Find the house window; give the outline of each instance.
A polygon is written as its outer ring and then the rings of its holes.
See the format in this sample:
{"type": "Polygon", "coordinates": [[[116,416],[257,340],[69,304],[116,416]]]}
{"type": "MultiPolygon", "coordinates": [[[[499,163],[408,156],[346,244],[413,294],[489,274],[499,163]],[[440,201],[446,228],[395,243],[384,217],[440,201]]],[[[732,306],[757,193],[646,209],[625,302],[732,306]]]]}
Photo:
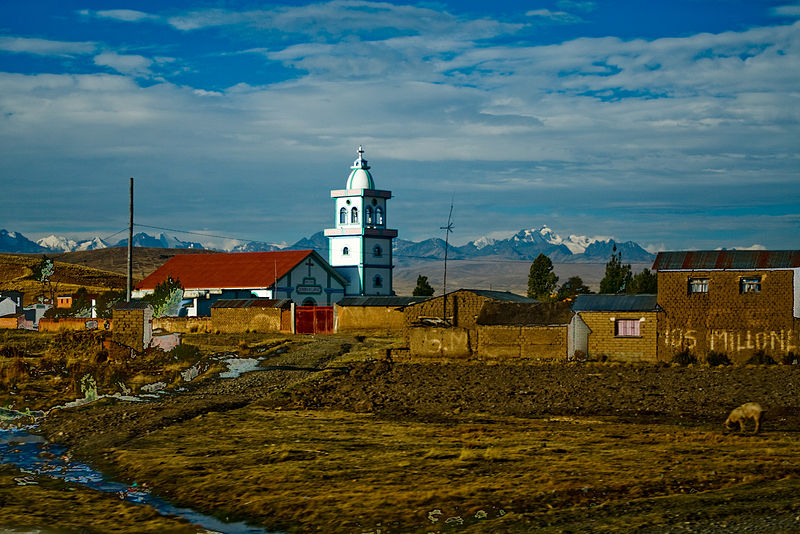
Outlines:
{"type": "Polygon", "coordinates": [[[740,293],[756,293],[760,292],[761,288],[761,277],[744,277],[740,279],[740,293]]]}
{"type": "Polygon", "coordinates": [[[615,321],[615,336],[620,337],[640,337],[640,321],[637,319],[621,319],[615,321]]]}
{"type": "Polygon", "coordinates": [[[353,207],[351,213],[351,223],[358,223],[358,209],[355,207],[353,207]]]}
{"type": "Polygon", "coordinates": [[[709,278],[689,278],[688,287],[688,293],[708,293],[709,282],[709,278]]]}
{"type": "Polygon", "coordinates": [[[349,249],[348,247],[344,247],[342,250],[342,255],[349,255],[349,249]]]}
{"type": "Polygon", "coordinates": [[[339,218],[339,223],[343,224],[347,222],[347,210],[344,206],[340,209],[339,218]]]}
{"type": "Polygon", "coordinates": [[[376,210],[376,224],[381,225],[383,224],[383,211],[381,207],[377,207],[376,210]]]}
{"type": "Polygon", "coordinates": [[[373,255],[376,257],[381,257],[382,255],[382,248],[378,245],[376,245],[373,250],[373,255]]]}
{"type": "Polygon", "coordinates": [[[382,278],[380,275],[376,275],[374,278],[374,287],[382,287],[382,278]]]}
{"type": "Polygon", "coordinates": [[[373,220],[373,212],[371,207],[367,207],[365,211],[365,222],[368,224],[372,224],[373,220]]]}

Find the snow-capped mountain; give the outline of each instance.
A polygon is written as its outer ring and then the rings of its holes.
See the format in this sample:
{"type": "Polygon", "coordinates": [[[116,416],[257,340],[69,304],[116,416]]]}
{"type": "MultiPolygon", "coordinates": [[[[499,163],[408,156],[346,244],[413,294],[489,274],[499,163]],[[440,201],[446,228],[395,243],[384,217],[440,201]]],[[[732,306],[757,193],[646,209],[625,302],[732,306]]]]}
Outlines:
{"type": "Polygon", "coordinates": [[[47,252],[47,249],[34,242],[17,232],[9,232],[4,229],[0,230],[0,252],[19,253],[32,253],[47,252]]]}
{"type": "Polygon", "coordinates": [[[106,248],[110,245],[98,237],[88,240],[77,241],[63,236],[50,235],[50,236],[37,240],[37,244],[53,252],[67,252],[93,250],[106,248]]]}
{"type": "MultiPolygon", "coordinates": [[[[198,242],[183,241],[173,236],[168,236],[162,232],[157,238],[143,232],[133,235],[133,247],[140,247],[165,248],[190,249],[205,249],[204,245],[198,242]]],[[[117,242],[114,247],[126,247],[129,239],[125,238],[117,242]]]]}

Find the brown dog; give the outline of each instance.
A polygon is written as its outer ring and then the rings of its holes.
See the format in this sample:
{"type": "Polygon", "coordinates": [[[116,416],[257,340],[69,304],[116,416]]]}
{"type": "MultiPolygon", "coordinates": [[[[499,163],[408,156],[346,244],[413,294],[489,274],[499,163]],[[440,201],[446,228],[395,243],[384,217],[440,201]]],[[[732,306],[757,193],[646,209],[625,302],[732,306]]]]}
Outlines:
{"type": "Polygon", "coordinates": [[[755,422],[754,434],[758,433],[764,410],[758,403],[750,402],[742,405],[734,409],[730,414],[725,422],[725,425],[728,430],[733,430],[734,425],[738,423],[740,432],[745,432],[745,422],[747,419],[751,419],[755,422]]]}

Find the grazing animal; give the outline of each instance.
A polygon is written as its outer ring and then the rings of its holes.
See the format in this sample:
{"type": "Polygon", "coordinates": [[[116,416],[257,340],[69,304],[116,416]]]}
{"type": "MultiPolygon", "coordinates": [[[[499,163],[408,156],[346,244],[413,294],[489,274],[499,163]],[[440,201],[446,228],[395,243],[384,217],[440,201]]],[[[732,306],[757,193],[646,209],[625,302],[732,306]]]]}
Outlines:
{"type": "Polygon", "coordinates": [[[748,419],[753,419],[755,426],[753,433],[758,433],[764,410],[758,403],[750,402],[742,405],[734,409],[730,414],[725,422],[725,425],[728,430],[733,430],[734,425],[738,423],[740,432],[745,432],[745,421],[748,419]]]}

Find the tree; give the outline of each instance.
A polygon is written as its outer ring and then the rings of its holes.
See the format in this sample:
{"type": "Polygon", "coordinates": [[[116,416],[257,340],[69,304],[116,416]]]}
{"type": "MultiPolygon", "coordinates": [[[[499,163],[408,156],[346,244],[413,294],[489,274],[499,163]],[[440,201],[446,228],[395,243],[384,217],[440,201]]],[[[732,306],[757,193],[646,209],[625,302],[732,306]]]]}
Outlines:
{"type": "Polygon", "coordinates": [[[637,294],[657,294],[657,275],[646,268],[644,270],[634,276],[627,292],[637,294]]]}
{"type": "Polygon", "coordinates": [[[435,291],[433,287],[429,284],[427,276],[418,275],[417,284],[413,291],[412,296],[432,296],[435,291]]]}
{"type": "Polygon", "coordinates": [[[532,263],[529,274],[527,297],[545,301],[551,300],[557,286],[558,278],[553,271],[553,265],[551,260],[545,255],[540,253],[532,263]]]}
{"type": "Polygon", "coordinates": [[[606,266],[605,275],[600,284],[600,293],[609,294],[614,294],[626,292],[630,286],[632,279],[631,268],[631,264],[622,264],[622,254],[617,252],[616,245],[613,245],[612,254],[610,259],[606,266]]]}
{"type": "Polygon", "coordinates": [[[58,283],[54,286],[52,281],[52,277],[54,273],[54,264],[52,259],[43,254],[41,261],[32,269],[34,279],[40,283],[41,289],[40,301],[45,300],[45,292],[49,292],[51,303],[55,306],[55,295],[58,289],[58,283]]]}
{"type": "Polygon", "coordinates": [[[592,291],[585,285],[579,276],[573,276],[568,279],[558,290],[557,298],[560,300],[576,298],[575,297],[580,294],[588,294],[592,291]]]}
{"type": "Polygon", "coordinates": [[[154,289],[153,293],[144,296],[142,299],[153,306],[153,317],[161,317],[167,315],[177,315],[179,310],[183,292],[183,288],[178,278],[174,280],[169,276],[166,280],[158,284],[154,289]]]}

